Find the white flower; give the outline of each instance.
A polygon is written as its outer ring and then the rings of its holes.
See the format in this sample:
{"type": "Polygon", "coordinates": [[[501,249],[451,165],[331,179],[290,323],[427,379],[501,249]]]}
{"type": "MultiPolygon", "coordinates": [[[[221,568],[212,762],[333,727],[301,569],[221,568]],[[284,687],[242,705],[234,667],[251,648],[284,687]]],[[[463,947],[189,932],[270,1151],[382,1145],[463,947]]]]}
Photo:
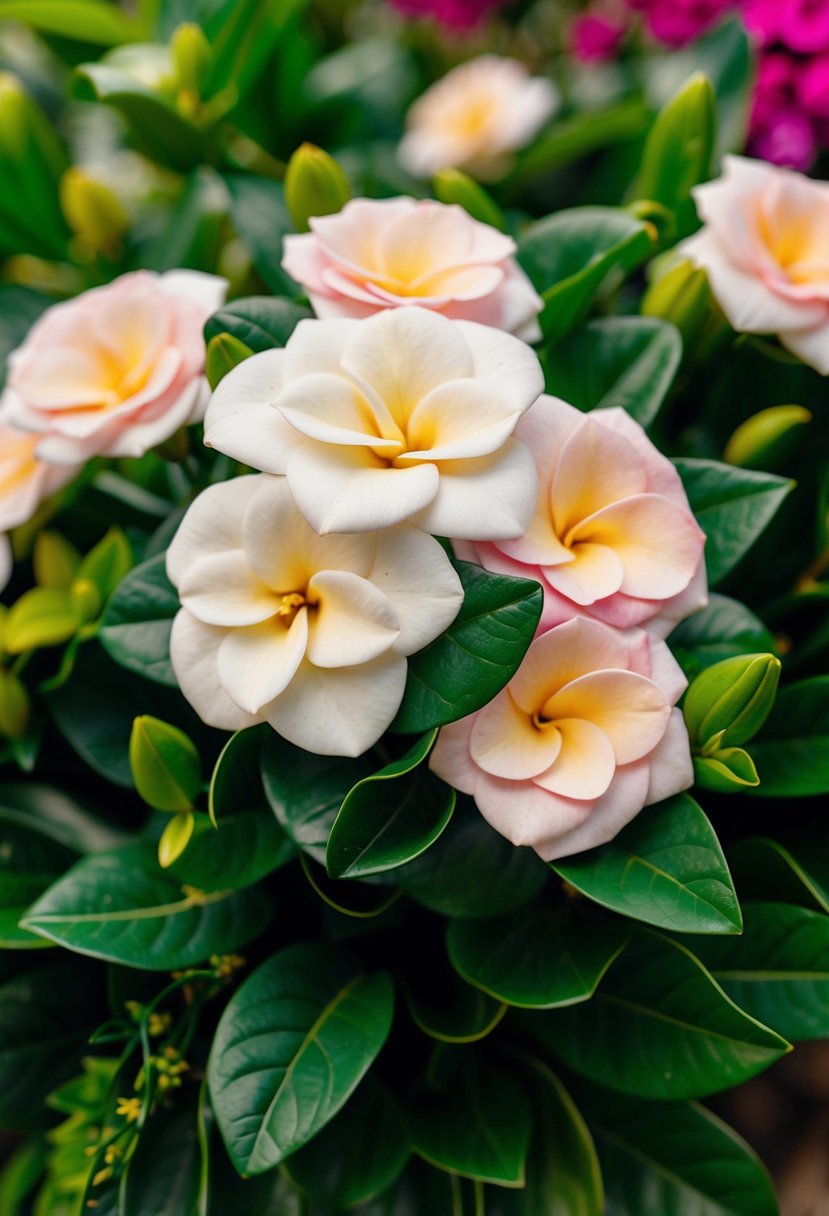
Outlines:
{"type": "Polygon", "coordinates": [[[529,521],[536,498],[536,473],[530,452],[510,435],[521,416],[544,389],[541,368],[532,350],[517,338],[481,324],[451,320],[416,307],[384,311],[365,320],[307,320],[300,323],[284,349],[263,352],[243,362],[223,379],[206,410],[205,443],[263,472],[285,474],[298,508],[317,533],[370,531],[409,519],[428,532],[461,538],[491,539],[521,536],[529,521]]]}
{"type": "Polygon", "coordinates": [[[370,747],[390,724],[401,702],[407,675],[406,657],[427,645],[451,624],[464,598],[461,584],[439,543],[408,523],[376,533],[319,537],[296,510],[285,478],[252,474],[210,487],[190,506],[167,553],[167,571],[183,603],[172,630],[171,660],[183,694],[206,723],[233,731],[265,720],[291,743],[318,754],[357,756],[370,747]]]}
{"type": "Polygon", "coordinates": [[[510,168],[513,152],[527,145],[557,108],[558,92],[552,80],[530,76],[523,63],[513,59],[486,54],[457,67],[426,91],[412,106],[407,117],[407,132],[399,147],[399,158],[404,167],[416,175],[427,177],[446,167],[459,168],[483,180],[496,180],[510,168]]]}

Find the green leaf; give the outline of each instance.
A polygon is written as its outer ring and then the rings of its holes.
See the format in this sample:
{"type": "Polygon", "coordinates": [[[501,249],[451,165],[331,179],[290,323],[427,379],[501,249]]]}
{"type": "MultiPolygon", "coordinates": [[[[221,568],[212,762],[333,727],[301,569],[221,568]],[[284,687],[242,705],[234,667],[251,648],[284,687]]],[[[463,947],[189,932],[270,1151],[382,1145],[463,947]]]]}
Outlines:
{"type": "Polygon", "coordinates": [[[55,302],[52,298],[31,288],[15,285],[1,285],[0,290],[0,389],[5,381],[6,369],[5,365],[9,354],[23,342],[30,328],[47,307],[55,302]]]}
{"type": "Polygon", "coordinates": [[[471,563],[452,562],[462,582],[465,595],[459,614],[447,631],[424,649],[409,659],[407,684],[401,706],[391,728],[406,733],[420,733],[469,715],[489,702],[509,681],[523,660],[538,625],[543,599],[541,587],[532,580],[494,575],[471,563]]]}
{"type": "Polygon", "coordinates": [[[551,1012],[522,1015],[526,1029],[569,1066],[592,1079],[624,1093],[667,1100],[697,1097],[733,1086],[764,1070],[789,1050],[786,1040],[739,1009],[726,995],[692,953],[677,942],[653,932],[640,930],[604,979],[594,997],[584,1004],[551,1012]]]}
{"type": "Polygon", "coordinates": [[[290,1156],[287,1165],[288,1173],[314,1201],[332,1209],[350,1208],[369,1201],[393,1184],[402,1171],[410,1155],[409,1135],[401,1111],[389,1091],[368,1074],[345,1107],[311,1142],[290,1156]]]}
{"type": "Polygon", "coordinates": [[[0,20],[14,20],[21,21],[44,33],[104,46],[117,46],[127,42],[138,41],[145,33],[139,22],[105,0],[0,0],[0,20]]]}
{"type": "Polygon", "coordinates": [[[465,980],[507,1004],[529,1008],[548,1008],[573,1004],[590,999],[607,970],[624,948],[628,938],[624,925],[612,920],[589,920],[571,915],[569,909],[551,910],[540,906],[522,909],[503,919],[452,921],[448,927],[447,946],[452,964],[465,980]]]}
{"type": "Polygon", "coordinates": [[[210,317],[204,325],[204,334],[206,342],[223,333],[227,333],[255,352],[284,347],[299,322],[311,316],[310,310],[288,299],[256,296],[237,299],[225,305],[210,317]]]}
{"type": "Polygon", "coordinates": [[[293,842],[324,866],[326,844],[337,813],[350,789],[372,771],[373,763],[370,756],[353,759],[317,756],[293,746],[271,731],[261,746],[261,773],[265,794],[277,821],[293,842]]]}
{"type": "Polygon", "coordinates": [[[186,848],[193,834],[196,825],[194,812],[178,812],[170,818],[159,839],[157,853],[159,863],[163,869],[167,869],[179,858],[186,848]]]}
{"type": "Polygon", "coordinates": [[[760,785],[752,757],[743,749],[736,747],[719,748],[703,756],[694,756],[693,761],[695,783],[702,788],[726,794],[744,791],[760,785]]]}
{"type": "MultiPolygon", "coordinates": [[[[296,297],[300,292],[299,286],[282,268],[283,236],[293,231],[293,225],[284,202],[283,190],[281,184],[266,178],[237,174],[229,174],[224,177],[232,196],[231,216],[236,231],[247,248],[260,275],[270,290],[277,296],[296,297]]],[[[247,341],[242,334],[237,334],[242,340],[247,341]]]]}
{"type": "Polygon", "coordinates": [[[606,1190],[606,1216],[707,1216],[779,1216],[772,1181],[756,1155],[740,1137],[710,1112],[696,1103],[652,1102],[620,1096],[581,1081],[574,1094],[587,1119],[598,1149],[606,1190]]]}
{"type": "Polygon", "coordinates": [[[740,1007],[793,1042],[829,1036],[829,916],[785,903],[765,902],[745,904],[745,926],[743,935],[733,939],[706,939],[694,944],[694,948],[715,979],[740,1007]]]}
{"type": "Polygon", "coordinates": [[[26,1201],[41,1181],[46,1170],[47,1148],[40,1139],[23,1140],[12,1152],[6,1161],[0,1173],[0,1210],[8,1216],[23,1216],[24,1212],[29,1210],[26,1201]]]}
{"type": "Polygon", "coordinates": [[[532,1126],[530,1105],[525,1091],[509,1070],[480,1056],[473,1061],[465,1060],[444,1091],[423,1093],[413,1102],[409,1115],[414,1150],[428,1162],[465,1177],[506,1187],[523,1187],[532,1126]]]}
{"type": "Polygon", "coordinates": [[[148,970],[172,970],[194,965],[214,953],[229,953],[246,943],[264,927],[271,913],[270,902],[257,891],[224,891],[207,893],[182,886],[158,866],[152,845],[138,844],[85,858],[78,862],[29,909],[23,923],[27,929],[76,952],[148,970]]]}
{"type": "MultiPolygon", "coordinates": [[[[340,880],[330,878],[323,867],[311,859],[307,853],[301,853],[299,861],[304,874],[313,890],[326,905],[344,916],[360,920],[371,919],[382,916],[398,902],[402,893],[399,889],[382,882],[381,878],[366,878],[361,881],[340,880]]],[[[385,925],[399,922],[386,920],[385,925]]]]}
{"type": "Polygon", "coordinates": [[[402,865],[423,853],[438,838],[449,822],[455,805],[456,792],[432,773],[424,763],[438,734],[434,729],[415,742],[405,755],[354,786],[345,798],[331,830],[326,850],[326,864],[329,875],[339,878],[352,878],[383,872],[402,865]]]}
{"type": "Polygon", "coordinates": [[[98,818],[91,808],[68,793],[37,782],[27,781],[18,783],[12,782],[0,784],[0,824],[19,825],[37,833],[75,853],[84,853],[110,849],[127,842],[128,834],[98,818]]]}
{"type": "Polygon", "coordinates": [[[142,1130],[135,1150],[129,1159],[122,1183],[117,1216],[198,1216],[197,1202],[202,1164],[195,1101],[188,1093],[182,1106],[180,1101],[172,1111],[158,1107],[142,1130]]]}
{"type": "Polygon", "coordinates": [[[722,849],[704,812],[688,794],[682,794],[643,810],[612,842],[599,848],[553,863],[553,870],[583,894],[614,911],[649,924],[680,932],[713,933],[739,933],[742,923],[738,901],[722,849]]]}
{"type": "Polygon", "coordinates": [[[334,1116],[350,1096],[384,1044],[392,1021],[393,987],[386,973],[364,974],[358,961],[339,947],[305,943],[278,952],[247,979],[231,999],[219,1023],[208,1064],[208,1079],[214,1111],[230,1156],[239,1172],[247,1176],[265,1172],[313,1137],[334,1116]]]}
{"type": "Polygon", "coordinates": [[[683,482],[692,510],[708,539],[705,551],[709,582],[714,585],[721,581],[750,549],[774,516],[795,483],[777,476],[739,468],[714,461],[682,458],[674,461],[683,482]]]}
{"type": "Polygon", "coordinates": [[[18,923],[28,907],[76,860],[76,853],[37,831],[18,823],[5,822],[0,829],[2,844],[0,851],[0,949],[22,949],[43,946],[44,940],[19,927],[18,923]]]}
{"type": "Polygon", "coordinates": [[[532,900],[539,892],[549,873],[544,863],[529,848],[516,848],[486,823],[470,799],[459,798],[457,808],[447,828],[435,844],[420,857],[395,872],[394,878],[408,895],[431,910],[450,917],[471,918],[497,916],[532,900]]]}
{"type": "Polygon", "coordinates": [[[596,319],[570,335],[567,343],[556,349],[546,366],[547,390],[582,410],[622,408],[643,426],[648,426],[656,416],[672,384],[682,356],[682,340],[674,326],[656,318],[631,316],[596,319]]]}
{"type": "Polygon", "coordinates": [[[727,658],[751,652],[776,653],[776,647],[773,636],[760,619],[740,602],[712,592],[706,607],[694,613],[674,629],[669,638],[670,648],[688,677],[692,678],[704,669],[727,658]]]}
{"type": "Polygon", "coordinates": [[[3,646],[8,653],[16,655],[30,649],[62,644],[74,635],[80,623],[73,607],[70,594],[64,590],[36,587],[26,592],[10,609],[4,625],[3,646]]]}
{"type": "Polygon", "coordinates": [[[747,898],[761,900],[772,898],[797,903],[807,903],[829,913],[829,843],[821,833],[787,846],[768,838],[756,837],[741,841],[729,851],[729,858],[741,891],[747,898]]]}
{"type": "Polygon", "coordinates": [[[771,797],[810,796],[829,792],[829,676],[817,676],[783,688],[779,693],[772,711],[761,732],[751,745],[751,752],[760,780],[755,796],[771,797]]]}
{"type": "Polygon", "coordinates": [[[129,746],[130,765],[137,792],[150,807],[167,812],[190,812],[201,788],[201,760],[198,750],[188,736],[178,728],[150,715],[139,715],[134,719],[129,746]]]}
{"type": "Polygon", "coordinates": [[[440,932],[430,933],[427,925],[419,929],[419,944],[417,952],[407,952],[399,964],[403,991],[410,1016],[421,1031],[440,1042],[453,1043],[471,1043],[484,1038],[492,1032],[506,1013],[506,1005],[467,983],[449,963],[440,932]]]}
{"type": "Polygon", "coordinates": [[[524,232],[519,242],[517,258],[544,299],[545,307],[539,319],[546,340],[550,343],[557,342],[586,316],[597,294],[614,271],[620,274],[628,272],[647,258],[653,247],[647,227],[624,210],[606,207],[580,207],[558,212],[534,223],[524,232]]]}
{"type": "Polygon", "coordinates": [[[141,266],[150,269],[160,271],[186,268],[209,272],[215,270],[225,237],[226,223],[230,207],[229,195],[223,181],[214,170],[202,165],[190,174],[178,199],[167,217],[163,230],[141,253],[141,266]]]}
{"type": "Polygon", "coordinates": [[[656,117],[646,139],[636,191],[639,198],[656,201],[677,214],[679,236],[687,235],[696,225],[696,215],[691,197],[692,187],[709,178],[716,132],[716,98],[710,82],[702,72],[695,72],[663,107],[656,117]]]}
{"type": "Polygon", "coordinates": [[[84,556],[77,571],[77,580],[87,579],[95,586],[104,602],[111,595],[120,581],[129,572],[133,565],[133,556],[129,541],[120,527],[112,527],[97,545],[84,556]]]}
{"type": "Polygon", "coordinates": [[[159,554],[136,567],[122,580],[108,606],[99,636],[102,646],[118,664],[148,679],[173,687],[177,684],[170,661],[169,649],[172,621],[179,608],[178,594],[166,576],[166,554],[159,554]]]}

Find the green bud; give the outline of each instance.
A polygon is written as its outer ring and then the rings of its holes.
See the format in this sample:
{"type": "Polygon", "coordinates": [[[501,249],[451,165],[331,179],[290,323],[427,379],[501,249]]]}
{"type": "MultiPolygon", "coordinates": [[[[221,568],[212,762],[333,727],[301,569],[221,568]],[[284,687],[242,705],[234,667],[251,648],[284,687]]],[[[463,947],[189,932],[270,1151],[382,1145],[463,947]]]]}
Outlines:
{"type": "Polygon", "coordinates": [[[185,850],[192,836],[195,824],[195,815],[189,811],[183,811],[175,814],[167,824],[159,840],[158,849],[158,860],[162,868],[166,868],[173,864],[185,850]]]}
{"type": "Polygon", "coordinates": [[[185,733],[176,727],[147,714],[134,719],[129,745],[130,766],[137,791],[147,804],[158,810],[173,812],[189,812],[201,786],[201,764],[199,754],[194,744],[185,733]]]}
{"type": "Polygon", "coordinates": [[[643,315],[661,318],[675,325],[682,335],[684,345],[687,349],[700,332],[705,321],[711,296],[706,272],[684,259],[649,285],[642,298],[641,311],[643,315]]]}
{"type": "Polygon", "coordinates": [[[35,178],[42,184],[48,184],[52,193],[65,166],[65,153],[52,126],[41,109],[26,91],[17,77],[8,72],[0,71],[0,160],[12,162],[28,172],[25,180],[16,182],[16,187],[35,185],[35,178]],[[29,174],[33,175],[31,183],[28,179],[29,174]]]}
{"type": "Polygon", "coordinates": [[[472,217],[501,231],[506,231],[504,216],[497,205],[484,188],[463,172],[454,168],[444,168],[437,173],[433,181],[435,195],[439,201],[445,204],[457,204],[464,208],[472,217]]]}
{"type": "Polygon", "coordinates": [[[692,682],[686,694],[683,709],[686,724],[693,747],[707,757],[722,746],[740,745],[753,737],[766,719],[773,705],[781,668],[780,661],[772,654],[739,655],[722,661],[701,672],[692,682]]]}
{"type": "Polygon", "coordinates": [[[89,578],[77,578],[72,584],[70,591],[71,604],[79,622],[85,624],[96,620],[100,615],[104,606],[104,602],[98,587],[89,578]]]}
{"type": "Polygon", "coordinates": [[[227,373],[254,353],[252,349],[240,340],[228,333],[221,333],[213,336],[207,345],[205,371],[210,387],[214,390],[227,373]]]}
{"type": "Polygon", "coordinates": [[[743,468],[768,470],[787,454],[795,430],[813,419],[811,412],[801,405],[780,405],[762,410],[748,419],[735,430],[725,447],[724,454],[725,461],[743,468]]]}
{"type": "Polygon", "coordinates": [[[19,739],[25,734],[29,723],[31,708],[28,692],[18,677],[13,673],[0,669],[0,735],[8,739],[19,739]]]}
{"type": "Polygon", "coordinates": [[[741,748],[734,747],[714,750],[711,754],[694,757],[694,771],[696,783],[704,788],[723,793],[732,793],[758,786],[760,783],[752,757],[741,748]]]}
{"type": "Polygon", "coordinates": [[[19,654],[31,649],[61,644],[73,636],[77,630],[79,622],[72,604],[70,593],[66,590],[37,587],[25,593],[11,608],[5,623],[4,638],[4,649],[10,654],[19,654]]]}
{"type": "Polygon", "coordinates": [[[198,97],[202,96],[212,66],[213,56],[211,47],[201,27],[189,21],[177,27],[172,36],[170,43],[174,73],[179,88],[192,92],[198,97]]]}
{"type": "Polygon", "coordinates": [[[327,153],[313,144],[303,143],[291,156],[285,172],[284,189],[285,202],[297,232],[305,232],[309,230],[308,218],[338,213],[351,197],[350,187],[342,167],[327,153]]]}
{"type": "Polygon", "coordinates": [[[107,600],[123,577],[129,572],[133,564],[133,557],[131,547],[126,536],[120,528],[112,527],[103,538],[82,560],[77,573],[77,580],[89,580],[97,589],[103,602],[107,600]]]}
{"type": "Polygon", "coordinates": [[[73,545],[56,531],[41,531],[36,538],[33,551],[33,564],[35,579],[39,586],[53,589],[66,590],[70,587],[81,560],[81,556],[73,545]]]}
{"type": "Polygon", "coordinates": [[[690,77],[660,111],[652,126],[644,147],[637,189],[639,197],[659,203],[676,213],[678,224],[678,235],[683,236],[693,222],[694,210],[690,194],[692,187],[707,179],[710,171],[716,132],[716,101],[711,81],[698,71],[690,77]]]}
{"type": "Polygon", "coordinates": [[[93,252],[117,253],[120,248],[122,238],[129,225],[129,218],[123,204],[111,188],[95,178],[79,167],[73,165],[61,178],[59,190],[60,203],[67,223],[84,248],[93,252]]]}
{"type": "Polygon", "coordinates": [[[625,210],[635,218],[646,225],[650,238],[654,244],[663,246],[671,244],[676,238],[676,222],[674,214],[666,206],[652,199],[639,199],[625,206],[625,210]]]}

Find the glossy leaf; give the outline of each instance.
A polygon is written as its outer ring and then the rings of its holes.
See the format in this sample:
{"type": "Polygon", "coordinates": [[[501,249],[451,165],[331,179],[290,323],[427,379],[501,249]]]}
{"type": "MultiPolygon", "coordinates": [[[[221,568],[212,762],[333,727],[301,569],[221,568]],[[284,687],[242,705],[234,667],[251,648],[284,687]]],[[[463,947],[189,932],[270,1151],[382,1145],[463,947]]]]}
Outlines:
{"type": "Polygon", "coordinates": [[[348,878],[384,872],[402,865],[423,853],[439,836],[450,820],[455,803],[455,791],[429,770],[425,762],[438,732],[433,731],[420,738],[402,758],[387,765],[378,772],[362,780],[346,795],[330,833],[326,850],[326,867],[331,877],[348,878]]]}
{"type": "Polygon", "coordinates": [[[750,750],[760,779],[755,795],[766,797],[809,796],[829,792],[829,676],[816,676],[782,689],[761,733],[752,741],[750,750]]]}
{"type": "Polygon", "coordinates": [[[591,997],[605,972],[624,948],[628,935],[623,924],[605,919],[592,921],[571,916],[566,909],[556,911],[545,908],[533,907],[523,909],[506,918],[450,922],[446,946],[453,966],[465,980],[507,1004],[531,1008],[550,1008],[578,1003],[591,997]]]}
{"type": "MultiPolygon", "coordinates": [[[[232,196],[231,217],[238,234],[246,246],[261,277],[275,295],[292,297],[299,294],[299,287],[281,267],[284,235],[294,230],[285,205],[281,183],[251,175],[229,174],[224,177],[232,196]]],[[[240,333],[241,340],[248,341],[240,333]]]]}
{"type": "Polygon", "coordinates": [[[240,1173],[254,1175],[267,1171],[314,1136],[345,1103],[380,1050],[392,1024],[393,988],[385,973],[364,974],[358,961],[342,949],[318,944],[303,944],[278,952],[249,977],[232,997],[218,1026],[208,1066],[208,1079],[214,1111],[229,1153],[240,1173]]]}
{"type": "Polygon", "coordinates": [[[585,895],[612,910],[641,921],[678,932],[717,933],[739,933],[742,922],[737,897],[723,852],[711,825],[701,808],[688,794],[682,794],[644,810],[606,846],[553,863],[553,870],[585,895]]]}
{"type": "Polygon", "coordinates": [[[487,1037],[498,1025],[506,1012],[506,1004],[466,982],[449,963],[440,931],[430,932],[427,924],[418,929],[418,951],[407,951],[398,964],[403,992],[409,1013],[413,1021],[424,1034],[444,1043],[471,1043],[487,1037]]]}
{"type": "Polygon", "coordinates": [[[311,311],[289,299],[259,296],[236,299],[225,305],[210,317],[204,327],[205,342],[226,332],[255,352],[284,347],[299,321],[311,316],[311,311]]]}
{"type": "Polygon", "coordinates": [[[729,859],[741,892],[750,899],[764,900],[769,898],[814,907],[829,913],[829,844],[821,833],[787,845],[769,838],[754,837],[741,841],[729,851],[729,859]]]}
{"type": "Polygon", "coordinates": [[[156,272],[183,268],[213,272],[220,255],[226,231],[230,202],[229,195],[223,181],[213,169],[202,164],[189,175],[163,229],[157,238],[142,251],[142,264],[156,272]]]}
{"type": "Polygon", "coordinates": [[[705,553],[709,582],[715,586],[731,571],[763,532],[793,487],[792,482],[778,476],[741,469],[714,461],[682,458],[674,462],[680,474],[692,509],[707,538],[705,553]]]}
{"type": "Polygon", "coordinates": [[[685,235],[696,227],[696,215],[691,198],[692,188],[709,177],[716,131],[716,99],[711,83],[702,72],[695,72],[658,113],[648,134],[643,151],[640,174],[636,185],[638,198],[657,201],[675,213],[679,227],[678,235],[685,235]]]}
{"type": "Polygon", "coordinates": [[[165,554],[159,554],[133,569],[119,585],[107,608],[99,636],[104,649],[120,665],[148,679],[174,687],[177,683],[170,661],[169,650],[172,621],[179,608],[178,594],[166,576],[165,554]]]}
{"type": "Polygon", "coordinates": [[[241,947],[264,927],[271,912],[270,901],[255,891],[232,891],[204,892],[182,886],[158,866],[151,845],[138,844],[84,858],[74,866],[29,909],[23,922],[26,928],[73,951],[148,970],[170,970],[194,965],[214,953],[226,953],[241,947]]]}
{"type": "Polygon", "coordinates": [[[188,1096],[184,1103],[178,1102],[172,1112],[159,1105],[142,1131],[135,1151],[129,1159],[122,1185],[119,1203],[119,1216],[200,1216],[197,1205],[202,1163],[194,1098],[188,1096]]]}
{"type": "Polygon", "coordinates": [[[643,426],[648,426],[656,416],[671,386],[682,356],[682,341],[674,326],[655,318],[630,316],[596,319],[571,334],[567,343],[558,348],[548,361],[546,372],[547,390],[582,410],[622,408],[643,426]]]}
{"type": "Polygon", "coordinates": [[[692,678],[704,669],[727,658],[747,653],[776,653],[776,645],[772,634],[758,617],[739,601],[712,592],[706,607],[694,613],[674,629],[669,638],[670,648],[688,677],[692,678]]]}
{"type": "Polygon", "coordinates": [[[0,20],[22,20],[44,33],[104,46],[114,46],[140,39],[143,30],[136,20],[104,0],[0,0],[0,20]]]}
{"type": "Polygon", "coordinates": [[[542,1014],[524,1015],[526,1029],[572,1068],[601,1083],[624,1093],[667,1100],[702,1096],[733,1086],[764,1070],[789,1050],[788,1042],[734,1005],[692,953],[679,943],[650,931],[640,931],[605,977],[594,997],[585,1004],[542,1014]]]}
{"type": "Polygon", "coordinates": [[[471,563],[453,562],[464,588],[465,598],[457,618],[445,633],[409,660],[407,682],[401,707],[392,725],[393,730],[409,733],[421,733],[471,714],[488,702],[506,685],[521,663],[537,627],[542,605],[542,590],[535,581],[494,575],[471,563]]]}
{"type": "Polygon", "coordinates": [[[116,827],[97,817],[92,808],[71,794],[34,781],[0,783],[0,824],[17,825],[38,833],[75,853],[84,853],[113,848],[128,841],[128,834],[120,828],[116,827]]]}
{"type": "Polygon", "coordinates": [[[31,904],[76,860],[77,854],[49,837],[18,823],[3,822],[0,810],[0,836],[2,843],[0,850],[0,949],[23,949],[47,945],[43,939],[19,927],[20,919],[31,904]]]}
{"type": "Polygon", "coordinates": [[[314,861],[307,853],[301,853],[299,858],[302,871],[316,895],[334,912],[358,921],[382,917],[393,908],[402,895],[401,890],[376,878],[368,877],[360,881],[331,879],[323,867],[314,861]]]}

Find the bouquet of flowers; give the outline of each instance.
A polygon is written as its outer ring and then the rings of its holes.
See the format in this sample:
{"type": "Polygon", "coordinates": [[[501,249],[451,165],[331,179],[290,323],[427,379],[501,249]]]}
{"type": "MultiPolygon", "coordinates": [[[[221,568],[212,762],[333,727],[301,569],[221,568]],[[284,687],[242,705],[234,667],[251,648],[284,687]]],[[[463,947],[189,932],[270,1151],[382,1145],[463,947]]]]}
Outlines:
{"type": "Polygon", "coordinates": [[[678,67],[659,107],[638,91],[587,100],[572,62],[527,47],[537,8],[489,17],[464,41],[382,7],[257,0],[160,0],[131,14],[105,0],[3,1],[0,37],[0,348],[4,361],[0,434],[0,1125],[18,1134],[0,1178],[2,1216],[602,1216],[773,1216],[778,1207],[767,1171],[742,1139],[697,1101],[752,1078],[804,1040],[829,1037],[829,841],[819,799],[829,791],[828,549],[829,185],[743,155],[752,45],[732,18],[704,34],[705,73],[678,67]]]}

